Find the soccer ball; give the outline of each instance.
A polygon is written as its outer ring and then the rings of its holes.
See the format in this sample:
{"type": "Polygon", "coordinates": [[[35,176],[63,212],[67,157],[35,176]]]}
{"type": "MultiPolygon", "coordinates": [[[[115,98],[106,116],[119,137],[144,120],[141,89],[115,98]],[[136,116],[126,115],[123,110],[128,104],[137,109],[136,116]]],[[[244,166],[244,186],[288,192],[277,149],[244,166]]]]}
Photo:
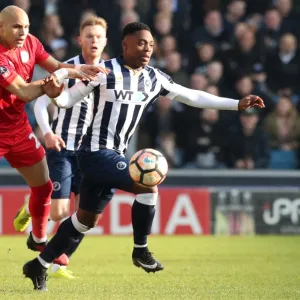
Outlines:
{"type": "Polygon", "coordinates": [[[129,172],[132,179],[137,183],[144,186],[153,187],[163,182],[165,178],[168,171],[168,165],[167,161],[163,155],[159,151],[152,149],[144,149],[140,150],[134,154],[130,161],[129,172]]]}

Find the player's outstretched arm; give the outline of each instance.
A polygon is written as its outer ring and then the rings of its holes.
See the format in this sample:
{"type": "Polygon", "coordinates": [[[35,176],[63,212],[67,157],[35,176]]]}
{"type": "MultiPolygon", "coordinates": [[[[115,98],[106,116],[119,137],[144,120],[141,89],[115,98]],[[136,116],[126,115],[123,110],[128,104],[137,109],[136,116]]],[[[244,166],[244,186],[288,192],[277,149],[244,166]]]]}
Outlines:
{"type": "MultiPolygon", "coordinates": [[[[5,87],[10,93],[14,94],[20,99],[27,103],[39,97],[44,94],[43,87],[42,88],[43,80],[40,80],[29,83],[26,83],[18,74],[11,83],[5,87]]],[[[61,92],[60,88],[58,87],[54,87],[51,92],[52,96],[53,97],[54,97],[58,96],[61,92]]]]}
{"type": "Polygon", "coordinates": [[[49,96],[51,101],[57,106],[65,109],[69,108],[73,106],[78,102],[91,93],[96,86],[100,84],[99,80],[95,81],[85,82],[80,81],[74,85],[69,89],[64,90],[60,95],[56,97],[52,97],[51,95],[53,87],[54,88],[58,88],[56,87],[60,84],[55,80],[45,80],[43,87],[44,93],[49,96]]]}
{"type": "Polygon", "coordinates": [[[259,97],[255,95],[250,95],[240,100],[238,100],[216,96],[203,91],[196,90],[190,89],[174,83],[168,82],[164,84],[165,89],[170,92],[170,97],[178,101],[186,104],[190,106],[201,108],[209,108],[221,110],[237,110],[241,111],[254,107],[265,108],[263,100],[259,97]]]}

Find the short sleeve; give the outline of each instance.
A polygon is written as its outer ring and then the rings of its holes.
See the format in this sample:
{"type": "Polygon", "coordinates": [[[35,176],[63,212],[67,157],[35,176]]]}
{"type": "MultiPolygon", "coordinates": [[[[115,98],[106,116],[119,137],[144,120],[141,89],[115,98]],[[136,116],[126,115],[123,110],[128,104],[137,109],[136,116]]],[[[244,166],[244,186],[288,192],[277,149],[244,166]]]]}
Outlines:
{"type": "Polygon", "coordinates": [[[164,96],[170,98],[172,101],[178,94],[178,90],[177,92],[178,86],[176,83],[175,84],[171,77],[160,70],[159,69],[155,69],[158,71],[159,82],[160,80],[162,87],[160,93],[161,96],[164,96]]]}
{"type": "Polygon", "coordinates": [[[34,37],[36,45],[36,54],[35,52],[36,58],[36,63],[38,64],[45,60],[46,59],[50,56],[48,52],[47,53],[43,46],[41,42],[36,38],[34,37]]]}
{"type": "Polygon", "coordinates": [[[14,68],[11,64],[8,59],[5,55],[0,55],[0,86],[4,88],[5,88],[11,84],[13,80],[17,77],[17,73],[16,73],[14,68]]]}

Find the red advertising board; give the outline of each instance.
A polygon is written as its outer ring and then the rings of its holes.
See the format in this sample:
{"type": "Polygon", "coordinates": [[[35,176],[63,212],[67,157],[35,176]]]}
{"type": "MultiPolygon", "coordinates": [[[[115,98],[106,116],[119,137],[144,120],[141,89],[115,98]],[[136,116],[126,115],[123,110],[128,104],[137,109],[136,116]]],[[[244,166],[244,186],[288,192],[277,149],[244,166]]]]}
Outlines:
{"type": "MultiPolygon", "coordinates": [[[[156,207],[156,216],[153,223],[152,233],[165,235],[184,234],[205,235],[210,234],[210,195],[208,189],[202,189],[160,188],[159,200],[156,207]]],[[[128,235],[132,234],[131,217],[131,206],[134,200],[134,195],[118,191],[109,205],[105,210],[103,217],[97,226],[91,230],[90,234],[101,235],[101,234],[122,235],[128,235]]],[[[12,187],[4,187],[0,189],[0,234],[16,234],[13,225],[13,219],[18,209],[22,204],[29,193],[29,189],[25,187],[20,188],[12,187]]],[[[58,225],[50,221],[48,229],[48,234],[54,233],[58,225]]],[[[26,232],[27,233],[31,230],[30,225],[26,232]]]]}

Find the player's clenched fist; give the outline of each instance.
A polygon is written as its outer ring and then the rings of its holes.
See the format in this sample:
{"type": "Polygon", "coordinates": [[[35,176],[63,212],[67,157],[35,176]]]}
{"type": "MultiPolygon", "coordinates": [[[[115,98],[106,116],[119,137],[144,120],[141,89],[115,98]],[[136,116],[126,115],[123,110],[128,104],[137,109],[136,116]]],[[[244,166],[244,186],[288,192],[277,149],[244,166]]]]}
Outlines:
{"type": "Polygon", "coordinates": [[[248,95],[240,100],[238,104],[238,110],[241,111],[254,107],[263,108],[265,107],[264,102],[259,96],[253,95],[248,95]]]}
{"type": "Polygon", "coordinates": [[[64,84],[59,84],[56,79],[53,75],[50,75],[43,80],[42,87],[44,93],[50,98],[55,98],[59,96],[63,90],[64,88],[64,84]]]}

